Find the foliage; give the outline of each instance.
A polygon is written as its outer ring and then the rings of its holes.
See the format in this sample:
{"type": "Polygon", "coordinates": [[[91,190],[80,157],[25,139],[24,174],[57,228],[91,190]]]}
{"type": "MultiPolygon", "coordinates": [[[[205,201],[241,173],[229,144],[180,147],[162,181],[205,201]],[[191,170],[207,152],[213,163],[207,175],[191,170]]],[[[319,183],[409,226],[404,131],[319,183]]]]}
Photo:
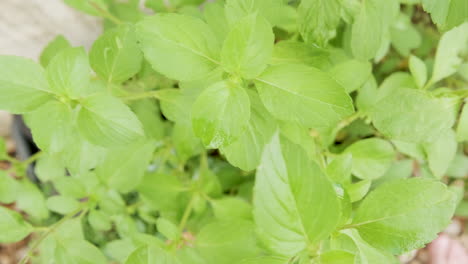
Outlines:
{"type": "Polygon", "coordinates": [[[29,252],[22,262],[45,263],[175,263],[179,264],[396,263],[396,256],[425,245],[447,226],[459,202],[457,213],[464,214],[468,207],[453,182],[467,177],[468,106],[464,102],[468,96],[468,11],[463,0],[440,1],[378,0],[230,0],[205,3],[198,0],[146,0],[146,6],[156,14],[140,11],[139,1],[89,0],[84,1],[64,0],[67,4],[81,11],[104,19],[105,32],[96,40],[89,53],[59,36],[45,48],[39,64],[20,57],[0,56],[0,109],[22,115],[41,151],[25,161],[19,161],[7,155],[4,141],[0,141],[0,159],[11,163],[10,169],[0,172],[0,203],[14,203],[16,210],[0,207],[0,243],[12,243],[34,234],[29,252]],[[26,177],[26,168],[34,162],[38,183],[26,177]]]}

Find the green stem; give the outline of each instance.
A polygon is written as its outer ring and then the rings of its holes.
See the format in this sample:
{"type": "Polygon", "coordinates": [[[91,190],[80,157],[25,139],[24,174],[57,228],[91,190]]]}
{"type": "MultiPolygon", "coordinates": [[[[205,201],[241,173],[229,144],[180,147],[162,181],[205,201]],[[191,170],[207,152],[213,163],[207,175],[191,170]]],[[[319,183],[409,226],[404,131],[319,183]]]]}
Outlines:
{"type": "MultiPolygon", "coordinates": [[[[37,240],[34,243],[31,247],[27,252],[23,258],[19,263],[20,264],[26,264],[32,256],[34,252],[46,238],[65,222],[70,219],[81,211],[84,208],[79,208],[79,209],[72,212],[65,216],[57,222],[51,227],[45,231],[45,233],[37,240]]],[[[41,230],[45,230],[44,228],[39,229],[41,230]]]]}
{"type": "Polygon", "coordinates": [[[124,22],[106,10],[99,6],[99,5],[92,1],[89,1],[90,5],[98,12],[99,12],[101,16],[113,22],[113,23],[118,25],[123,23],[124,22]]]}
{"type": "Polygon", "coordinates": [[[179,230],[181,234],[185,228],[186,225],[193,209],[194,204],[195,200],[195,195],[192,195],[192,196],[186,208],[185,209],[183,216],[179,225],[179,230]]]}
{"type": "Polygon", "coordinates": [[[41,157],[44,153],[40,151],[36,153],[27,159],[23,161],[22,160],[22,164],[26,167],[34,162],[41,157]]]}

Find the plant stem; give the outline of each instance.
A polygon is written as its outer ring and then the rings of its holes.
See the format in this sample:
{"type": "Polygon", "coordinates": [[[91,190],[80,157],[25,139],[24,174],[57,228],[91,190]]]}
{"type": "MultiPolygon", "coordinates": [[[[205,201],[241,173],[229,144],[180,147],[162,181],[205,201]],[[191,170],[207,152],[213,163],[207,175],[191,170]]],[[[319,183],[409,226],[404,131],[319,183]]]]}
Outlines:
{"type": "Polygon", "coordinates": [[[99,6],[99,5],[92,1],[89,1],[90,5],[95,9],[96,9],[96,11],[100,13],[102,17],[106,18],[113,22],[113,23],[118,25],[123,23],[123,21],[118,18],[110,13],[106,10],[99,6]]]}
{"type": "Polygon", "coordinates": [[[195,200],[195,195],[192,195],[192,196],[186,208],[185,209],[183,216],[179,225],[179,230],[181,234],[183,230],[184,230],[191,213],[192,212],[195,200]]]}
{"type": "Polygon", "coordinates": [[[34,162],[38,159],[43,155],[43,152],[40,151],[36,153],[27,159],[23,161],[22,160],[23,165],[27,167],[29,165],[34,162]]]}
{"type": "MultiPolygon", "coordinates": [[[[31,247],[26,253],[26,254],[23,258],[19,263],[20,264],[24,264],[28,263],[29,260],[34,252],[46,238],[65,222],[80,212],[84,208],[80,208],[65,216],[48,229],[47,230],[39,239],[35,241],[35,242],[31,247]]],[[[44,230],[46,229],[40,228],[44,230]]]]}

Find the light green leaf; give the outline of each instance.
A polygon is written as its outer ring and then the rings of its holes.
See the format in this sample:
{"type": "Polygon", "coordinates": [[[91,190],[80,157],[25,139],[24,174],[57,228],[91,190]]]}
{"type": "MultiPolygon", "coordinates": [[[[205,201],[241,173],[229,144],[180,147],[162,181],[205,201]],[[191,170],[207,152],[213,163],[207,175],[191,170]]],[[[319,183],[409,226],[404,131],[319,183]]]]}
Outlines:
{"type": "Polygon", "coordinates": [[[43,182],[54,180],[62,176],[65,176],[66,174],[65,168],[62,164],[58,157],[50,155],[45,155],[40,158],[36,163],[34,168],[36,176],[43,182]]]}
{"type": "Polygon", "coordinates": [[[1,170],[0,171],[0,203],[8,204],[12,203],[16,200],[18,193],[18,184],[16,180],[12,177],[8,175],[5,171],[1,170]]]}
{"type": "Polygon", "coordinates": [[[71,46],[67,39],[62,35],[59,35],[50,42],[48,44],[44,49],[41,54],[39,60],[42,66],[45,67],[49,64],[53,57],[59,53],[61,51],[68,48],[71,48],[71,46]]]}
{"type": "Polygon", "coordinates": [[[101,10],[107,11],[107,5],[106,0],[64,0],[65,3],[70,6],[78,10],[94,16],[100,16],[103,14],[98,10],[102,9],[101,10]]]}
{"type": "Polygon", "coordinates": [[[51,99],[49,88],[42,67],[31,60],[14,56],[0,56],[0,70],[1,74],[0,79],[0,94],[3,94],[0,98],[0,109],[6,110],[12,113],[24,113],[32,111],[51,99]]]}
{"type": "Polygon", "coordinates": [[[468,176],[468,157],[461,153],[460,153],[455,156],[455,157],[451,163],[448,170],[447,171],[447,176],[453,178],[467,178],[468,176]]]}
{"type": "Polygon", "coordinates": [[[336,36],[336,28],[339,26],[342,0],[302,0],[298,8],[299,22],[299,30],[303,38],[307,42],[314,43],[320,46],[325,46],[329,40],[336,36]]]}
{"type": "Polygon", "coordinates": [[[125,262],[125,264],[179,264],[179,260],[178,262],[173,255],[155,246],[149,245],[147,246],[143,246],[135,250],[128,258],[125,262]]]}
{"type": "Polygon", "coordinates": [[[91,66],[97,74],[108,82],[121,83],[133,76],[140,70],[142,62],[142,54],[137,44],[136,36],[133,28],[127,25],[124,25],[117,28],[107,31],[99,38],[95,41],[90,51],[90,62],[91,66]]]}
{"type": "Polygon", "coordinates": [[[268,143],[276,128],[274,119],[267,111],[260,100],[259,96],[255,92],[249,91],[251,107],[251,116],[248,124],[245,130],[237,140],[225,147],[220,148],[221,152],[225,155],[227,160],[233,165],[238,167],[246,171],[252,170],[256,168],[260,161],[264,146],[268,143]]]}
{"type": "Polygon", "coordinates": [[[444,1],[432,0],[422,0],[424,10],[431,14],[432,20],[443,30],[448,30],[468,20],[468,8],[465,0],[448,0],[444,1]]]}
{"type": "Polygon", "coordinates": [[[133,102],[130,106],[132,111],[135,113],[142,124],[146,136],[151,139],[159,140],[163,138],[166,132],[167,127],[161,116],[159,106],[156,100],[148,99],[144,99],[133,102]]]}
{"type": "Polygon", "coordinates": [[[376,179],[382,176],[390,167],[393,161],[397,157],[392,145],[388,141],[376,138],[358,140],[357,142],[349,146],[344,152],[352,154],[352,173],[360,179],[376,179]]]}
{"type": "Polygon", "coordinates": [[[261,256],[263,257],[258,257],[246,259],[238,263],[240,264],[287,264],[289,260],[288,258],[271,256],[261,256]]]}
{"type": "Polygon", "coordinates": [[[172,131],[172,137],[177,155],[183,162],[194,156],[199,154],[204,151],[204,147],[199,138],[194,135],[193,129],[191,125],[187,125],[175,124],[172,131]]]}
{"type": "Polygon", "coordinates": [[[306,44],[307,43],[296,41],[281,41],[276,43],[274,47],[272,57],[270,63],[271,65],[286,64],[302,64],[314,67],[321,69],[329,64],[328,57],[329,59],[329,52],[325,49],[306,44]]]}
{"type": "Polygon", "coordinates": [[[228,145],[240,137],[242,133],[248,124],[250,117],[250,101],[247,93],[243,87],[226,81],[214,84],[206,89],[197,99],[192,108],[192,121],[194,132],[202,141],[207,148],[218,148],[222,146],[228,145]]]}
{"type": "Polygon", "coordinates": [[[411,55],[409,59],[409,65],[410,71],[413,76],[418,87],[421,88],[424,86],[427,80],[427,71],[425,63],[419,58],[415,56],[411,55]]]}
{"type": "Polygon", "coordinates": [[[350,237],[353,241],[357,248],[358,252],[354,263],[365,264],[372,264],[376,263],[387,264],[395,264],[400,263],[395,257],[385,251],[381,251],[375,248],[365,241],[361,237],[357,231],[352,229],[353,230],[346,230],[342,232],[350,237]]]}
{"type": "Polygon", "coordinates": [[[466,102],[463,106],[458,122],[458,124],[456,130],[457,140],[460,141],[468,141],[468,105],[466,102]]]}
{"type": "Polygon", "coordinates": [[[111,241],[105,245],[103,250],[105,254],[111,258],[111,259],[115,260],[119,263],[125,263],[125,261],[130,255],[137,248],[130,239],[119,239],[111,241]]]}
{"type": "Polygon", "coordinates": [[[204,6],[203,13],[205,20],[212,30],[216,35],[219,41],[223,42],[225,38],[229,31],[229,26],[226,17],[224,13],[224,4],[219,2],[206,2],[204,6]]]}
{"type": "Polygon", "coordinates": [[[113,97],[105,95],[91,96],[82,101],[82,107],[78,114],[77,122],[79,131],[84,137],[92,143],[101,146],[115,146],[128,144],[142,138],[144,134],[141,123],[133,112],[121,101],[113,97]]]}
{"type": "Polygon", "coordinates": [[[17,208],[27,213],[32,219],[37,220],[43,220],[49,217],[49,212],[47,209],[44,195],[38,188],[37,186],[32,183],[28,180],[23,180],[19,182],[18,191],[16,203],[17,208]]]}
{"type": "Polygon", "coordinates": [[[179,238],[181,234],[180,233],[178,227],[172,222],[164,218],[160,217],[161,218],[158,218],[156,223],[158,231],[159,232],[163,234],[167,239],[171,240],[175,240],[179,238]]]}
{"type": "Polygon", "coordinates": [[[224,220],[243,219],[248,220],[252,219],[252,207],[249,203],[242,199],[235,197],[226,197],[221,199],[215,200],[211,200],[211,204],[213,208],[213,212],[216,218],[220,220],[224,220]]]}
{"type": "Polygon", "coordinates": [[[162,112],[166,118],[173,122],[188,125],[190,124],[190,115],[191,117],[190,109],[197,97],[188,92],[184,90],[178,89],[164,89],[159,91],[158,96],[160,100],[162,112]]]}
{"type": "Polygon", "coordinates": [[[67,176],[61,175],[63,176],[57,178],[53,180],[54,186],[58,193],[62,195],[79,199],[83,198],[88,194],[90,193],[90,190],[86,190],[86,188],[84,184],[84,180],[81,178],[77,178],[69,176],[67,176]]]}
{"type": "Polygon", "coordinates": [[[369,194],[362,202],[357,211],[352,224],[359,232],[363,239],[375,247],[392,253],[396,255],[415,249],[422,247],[436,237],[437,233],[443,230],[448,224],[454,212],[456,204],[455,195],[442,183],[427,179],[419,178],[412,178],[392,181],[380,186],[369,194]]]}
{"type": "Polygon", "coordinates": [[[179,178],[175,175],[159,173],[147,173],[138,187],[138,191],[141,196],[143,201],[150,206],[150,207],[163,212],[168,211],[175,210],[179,208],[179,204],[174,202],[180,197],[181,197],[185,188],[179,178]]]}
{"type": "Polygon", "coordinates": [[[23,219],[23,217],[18,213],[4,207],[0,206],[0,243],[10,243],[17,242],[23,239],[33,231],[33,227],[23,219]]]}
{"type": "Polygon", "coordinates": [[[365,180],[364,180],[354,183],[346,184],[345,187],[350,199],[350,202],[356,202],[361,200],[368,192],[370,188],[372,181],[369,179],[365,180]]]}
{"type": "Polygon", "coordinates": [[[256,245],[255,232],[254,225],[251,221],[247,221],[238,219],[234,219],[231,221],[215,221],[203,227],[197,235],[197,239],[195,243],[195,247],[202,257],[206,260],[206,264],[222,264],[235,263],[243,259],[255,256],[259,253],[259,249],[256,245]]]}
{"type": "Polygon", "coordinates": [[[249,15],[236,23],[227,36],[222,48],[221,55],[221,63],[228,72],[239,75],[246,79],[253,79],[263,72],[269,61],[273,50],[274,36],[270,25],[264,18],[258,15],[249,15]]]}
{"type": "Polygon", "coordinates": [[[393,91],[378,101],[370,112],[370,116],[373,121],[374,126],[384,135],[393,139],[418,143],[418,142],[431,141],[436,139],[453,125],[454,119],[451,109],[442,100],[432,97],[423,91],[411,89],[400,88],[391,90],[393,91]]]}
{"type": "Polygon", "coordinates": [[[405,160],[400,160],[394,163],[386,173],[381,177],[372,182],[374,188],[386,182],[399,179],[408,178],[412,175],[413,169],[413,160],[407,159],[403,159],[405,160]]]}
{"type": "Polygon", "coordinates": [[[339,200],[331,183],[314,162],[310,160],[301,148],[281,137],[281,142],[277,133],[265,148],[260,166],[257,171],[254,192],[254,216],[259,236],[265,245],[271,252],[288,257],[293,256],[307,247],[327,237],[335,228],[339,221],[341,208],[339,200]]]}
{"type": "Polygon", "coordinates": [[[131,144],[131,145],[113,149],[109,152],[104,161],[97,169],[97,174],[100,179],[110,187],[124,193],[131,191],[139,185],[150,162],[153,157],[153,153],[156,145],[152,142],[143,141],[131,144]]]}
{"type": "Polygon", "coordinates": [[[455,73],[461,65],[463,61],[462,55],[468,51],[468,22],[467,22],[445,33],[441,38],[439,42],[434,63],[432,77],[429,83],[434,83],[455,73]]]}
{"type": "Polygon", "coordinates": [[[351,173],[353,162],[353,157],[351,153],[344,153],[344,154],[334,157],[332,161],[330,162],[326,168],[326,172],[329,178],[334,182],[339,183],[343,183],[350,182],[351,178],[351,173]]]}
{"type": "Polygon", "coordinates": [[[411,20],[411,17],[400,12],[397,18],[390,29],[391,42],[393,46],[402,56],[406,57],[410,54],[411,50],[418,48],[422,44],[422,39],[421,35],[411,20]]]}
{"type": "Polygon", "coordinates": [[[72,98],[74,99],[86,96],[92,93],[90,83],[90,68],[87,54],[84,48],[68,48],[61,51],[51,60],[46,69],[46,75],[50,86],[50,90],[56,94],[72,98]]]}
{"type": "Polygon", "coordinates": [[[46,202],[47,206],[51,211],[64,215],[71,213],[79,209],[80,207],[80,203],[73,198],[65,196],[57,195],[56,196],[52,196],[48,198],[46,202]]]}
{"type": "Polygon", "coordinates": [[[351,32],[351,49],[353,54],[356,58],[366,60],[374,58],[378,54],[379,50],[383,44],[388,33],[389,28],[399,10],[399,5],[397,1],[366,0],[368,1],[362,1],[360,10],[356,17],[355,17],[351,32]]]}
{"type": "Polygon", "coordinates": [[[344,88],[325,73],[317,69],[301,65],[279,65],[268,68],[255,82],[261,99],[270,113],[278,119],[297,122],[307,127],[328,127],[333,126],[342,119],[354,112],[351,98],[349,97],[344,88]]]}
{"type": "Polygon", "coordinates": [[[355,255],[351,253],[346,251],[337,250],[333,250],[324,253],[319,256],[320,262],[318,263],[323,264],[346,264],[355,263],[355,255]]]}
{"type": "Polygon", "coordinates": [[[368,80],[371,75],[372,68],[370,63],[357,60],[348,60],[334,66],[329,72],[332,77],[342,86],[345,88],[346,92],[350,93],[358,89],[368,80]]]}
{"type": "Polygon", "coordinates": [[[89,242],[85,240],[70,239],[64,241],[60,239],[60,243],[57,243],[57,247],[55,253],[55,260],[59,263],[87,264],[106,264],[107,262],[106,258],[100,250],[95,246],[89,242]]]}
{"type": "Polygon", "coordinates": [[[46,103],[33,112],[27,114],[25,117],[26,122],[31,130],[34,141],[39,148],[52,154],[54,153],[61,152],[68,144],[72,134],[73,124],[74,122],[72,114],[72,109],[67,105],[61,102],[55,100],[46,103]]]}
{"type": "Polygon", "coordinates": [[[301,125],[297,123],[293,122],[280,121],[279,126],[281,135],[285,137],[289,140],[295,144],[300,146],[307,154],[308,157],[313,160],[316,160],[317,156],[316,143],[314,138],[310,134],[310,130],[301,125]]]}
{"type": "Polygon", "coordinates": [[[457,149],[457,145],[456,136],[452,130],[448,130],[440,136],[437,140],[430,142],[424,144],[424,149],[427,156],[427,160],[432,173],[439,179],[443,177],[447,171],[451,163],[455,157],[457,149]]]}
{"type": "Polygon", "coordinates": [[[98,231],[107,231],[111,229],[112,227],[112,223],[109,216],[105,213],[99,210],[91,210],[89,214],[88,215],[88,221],[92,228],[98,231]]]}
{"type": "Polygon", "coordinates": [[[154,69],[170,78],[183,81],[200,79],[212,72],[218,66],[219,43],[215,35],[207,25],[199,19],[189,16],[174,14],[158,14],[154,16],[146,18],[136,25],[137,36],[146,59],[150,62],[154,69]]]}

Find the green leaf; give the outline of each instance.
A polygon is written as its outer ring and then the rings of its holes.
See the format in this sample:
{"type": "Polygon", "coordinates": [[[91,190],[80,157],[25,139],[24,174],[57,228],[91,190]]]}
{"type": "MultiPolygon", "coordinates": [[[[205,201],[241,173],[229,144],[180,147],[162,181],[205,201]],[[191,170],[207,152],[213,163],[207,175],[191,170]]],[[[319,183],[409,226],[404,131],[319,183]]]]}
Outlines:
{"type": "Polygon", "coordinates": [[[442,36],[439,42],[435,59],[432,76],[430,83],[434,83],[447,77],[457,72],[463,61],[462,55],[468,51],[468,22],[467,22],[445,33],[442,36]]]}
{"type": "Polygon", "coordinates": [[[276,128],[274,119],[267,111],[260,100],[259,96],[254,92],[248,91],[250,97],[251,109],[251,114],[249,122],[245,130],[237,140],[227,146],[220,148],[221,152],[225,155],[227,160],[233,165],[247,171],[255,169],[260,162],[261,157],[264,146],[268,143],[276,128]]]}
{"type": "Polygon", "coordinates": [[[181,197],[185,188],[179,178],[175,175],[166,174],[160,173],[147,173],[138,187],[138,191],[142,198],[150,207],[163,212],[168,211],[175,210],[179,208],[179,204],[176,202],[180,196],[181,197]]]}
{"type": "Polygon", "coordinates": [[[460,141],[468,141],[468,105],[466,102],[463,106],[458,122],[458,124],[456,130],[457,140],[460,141]]]}
{"type": "Polygon", "coordinates": [[[328,127],[333,126],[339,121],[353,113],[353,108],[352,101],[342,86],[335,81],[325,73],[317,69],[301,65],[279,65],[268,68],[255,82],[260,96],[265,106],[272,115],[281,120],[297,122],[307,127],[328,127]]]}
{"type": "Polygon", "coordinates": [[[50,85],[50,90],[56,94],[76,99],[90,94],[94,91],[90,90],[90,71],[88,57],[84,48],[68,48],[61,51],[51,60],[46,69],[46,75],[50,85]]]}
{"type": "Polygon", "coordinates": [[[330,162],[326,168],[326,172],[329,178],[333,181],[339,183],[343,183],[350,182],[351,178],[351,173],[353,162],[353,155],[350,153],[345,153],[336,157],[330,162]]]}
{"type": "Polygon", "coordinates": [[[431,14],[432,20],[443,30],[448,30],[468,20],[468,8],[464,0],[449,0],[445,1],[431,0],[422,0],[424,10],[431,14]]]}
{"type": "Polygon", "coordinates": [[[172,131],[172,137],[177,155],[181,161],[185,161],[194,156],[199,154],[203,152],[204,150],[203,146],[199,138],[194,135],[193,129],[191,125],[185,125],[175,124],[172,131]]]}
{"type": "Polygon", "coordinates": [[[371,118],[375,127],[386,136],[394,139],[411,142],[428,142],[436,139],[453,125],[454,121],[453,114],[451,110],[442,100],[432,97],[423,91],[411,89],[398,88],[379,100],[374,106],[370,113],[371,118]]]}
{"type": "Polygon", "coordinates": [[[381,177],[390,167],[393,161],[396,157],[396,154],[392,145],[388,141],[376,138],[358,140],[357,142],[349,146],[344,152],[352,154],[352,173],[357,177],[361,179],[375,179],[381,177]]]}
{"type": "Polygon", "coordinates": [[[424,86],[427,80],[427,71],[425,63],[419,58],[415,56],[411,55],[409,59],[409,68],[413,76],[418,87],[421,88],[424,86]]]}
{"type": "Polygon", "coordinates": [[[107,31],[99,38],[95,41],[90,51],[90,63],[97,75],[109,82],[118,83],[122,83],[139,72],[142,62],[142,54],[137,44],[136,36],[133,28],[127,25],[124,25],[117,28],[107,31]]]}
{"type": "Polygon", "coordinates": [[[386,182],[399,179],[408,178],[412,175],[413,169],[413,160],[407,159],[403,160],[400,160],[394,163],[386,173],[381,177],[373,181],[373,187],[376,187],[386,182]]]}
{"type": "Polygon", "coordinates": [[[20,214],[16,212],[0,206],[0,243],[11,243],[20,241],[23,239],[33,231],[33,227],[23,219],[23,218],[20,214]]]}
{"type": "Polygon", "coordinates": [[[190,118],[191,114],[190,111],[190,107],[196,99],[196,96],[184,90],[178,89],[164,89],[159,91],[158,96],[160,100],[162,112],[166,118],[173,122],[188,125],[190,124],[190,118]]]}
{"type": "Polygon", "coordinates": [[[60,240],[60,243],[57,243],[57,247],[55,253],[55,261],[58,263],[63,263],[86,264],[103,264],[107,263],[106,257],[103,254],[98,248],[89,242],[85,240],[73,239],[67,240],[60,240]]]}
{"type": "Polygon", "coordinates": [[[356,58],[366,60],[374,58],[377,54],[383,43],[384,43],[385,37],[393,20],[399,9],[399,5],[397,1],[368,0],[361,2],[361,6],[360,10],[356,16],[353,23],[351,33],[351,49],[353,54],[356,58]]]}
{"type": "Polygon", "coordinates": [[[58,157],[49,155],[45,155],[40,158],[36,163],[34,168],[36,176],[43,182],[51,181],[66,175],[65,167],[62,164],[58,157]]]}
{"type": "Polygon", "coordinates": [[[72,135],[73,124],[74,122],[71,108],[67,105],[61,102],[55,100],[46,103],[34,111],[25,115],[26,122],[31,130],[34,141],[39,148],[52,154],[60,152],[66,148],[72,135]]]}
{"type": "Polygon", "coordinates": [[[179,263],[172,254],[169,253],[160,248],[155,246],[149,245],[147,246],[143,246],[135,250],[128,258],[125,262],[125,264],[179,264],[179,263]]]}
{"type": "Polygon", "coordinates": [[[356,246],[358,253],[354,263],[367,264],[379,263],[386,264],[395,264],[400,263],[395,257],[385,251],[381,251],[375,248],[369,244],[364,240],[361,237],[357,231],[352,229],[353,230],[346,230],[342,232],[350,237],[356,246]]]}
{"type": "Polygon", "coordinates": [[[215,221],[203,227],[197,235],[197,239],[195,243],[195,247],[200,254],[205,259],[207,264],[222,264],[235,263],[245,258],[256,256],[259,252],[256,242],[254,228],[255,228],[252,222],[238,219],[234,219],[233,221],[215,221]]]}
{"type": "Polygon", "coordinates": [[[242,199],[235,197],[227,197],[220,199],[210,201],[213,208],[213,212],[216,218],[220,220],[224,220],[243,219],[248,220],[252,219],[252,207],[249,203],[242,199]]]}
{"type": "Polygon", "coordinates": [[[82,101],[82,107],[78,113],[77,122],[79,131],[87,140],[96,145],[108,147],[128,144],[142,138],[144,134],[141,123],[133,112],[121,101],[113,97],[105,95],[91,96],[82,101]]]}
{"type": "Polygon", "coordinates": [[[12,203],[17,199],[18,191],[18,184],[16,180],[12,177],[8,175],[5,171],[1,170],[0,171],[0,203],[8,204],[12,203]]]}
{"type": "Polygon", "coordinates": [[[99,210],[91,210],[89,214],[88,215],[88,221],[89,223],[93,228],[94,229],[98,231],[107,231],[111,229],[112,227],[112,223],[109,216],[105,213],[99,210]]]}
{"type": "Polygon", "coordinates": [[[364,180],[354,183],[346,184],[345,187],[350,199],[350,202],[356,202],[361,200],[368,192],[370,188],[372,181],[369,179],[365,180],[364,180]]]}
{"type": "Polygon", "coordinates": [[[352,226],[358,230],[363,239],[375,247],[392,253],[396,255],[415,249],[422,247],[436,237],[437,233],[443,230],[448,224],[454,212],[456,204],[455,195],[442,183],[427,179],[416,178],[391,181],[380,186],[369,194],[360,205],[353,220],[352,226]]]}
{"type": "Polygon", "coordinates": [[[229,31],[229,26],[226,17],[224,13],[224,4],[219,2],[206,2],[203,11],[204,19],[209,26],[216,35],[219,41],[223,42],[229,31]]]}
{"type": "Polygon", "coordinates": [[[329,53],[327,50],[307,44],[303,42],[293,41],[281,41],[275,44],[270,64],[274,65],[283,64],[302,64],[318,68],[320,69],[329,64],[328,57],[329,59],[329,53]]]}
{"type": "Polygon", "coordinates": [[[355,255],[351,253],[346,251],[337,250],[333,250],[324,253],[319,256],[320,262],[318,263],[325,264],[341,264],[356,263],[355,260],[355,255]]]}
{"type": "Polygon", "coordinates": [[[167,127],[161,116],[159,106],[156,100],[148,99],[144,99],[133,102],[130,106],[132,111],[135,113],[142,124],[146,136],[151,139],[159,140],[163,138],[166,132],[167,127]]]}
{"type": "Polygon", "coordinates": [[[421,35],[411,20],[411,17],[400,12],[397,18],[390,29],[391,42],[393,46],[401,55],[406,57],[410,54],[411,50],[418,48],[422,44],[422,39],[421,35]]]}
{"type": "Polygon", "coordinates": [[[303,38],[307,42],[315,43],[321,46],[325,46],[329,40],[336,36],[336,28],[339,26],[342,0],[302,0],[298,8],[299,22],[299,30],[303,38]]]}
{"type": "Polygon", "coordinates": [[[76,178],[69,176],[65,176],[61,175],[63,176],[57,178],[53,180],[54,186],[58,193],[62,195],[72,197],[78,199],[84,198],[89,192],[90,194],[90,190],[87,190],[83,182],[83,178],[76,178]]]}
{"type": "Polygon", "coordinates": [[[97,169],[97,174],[100,179],[110,187],[124,193],[131,191],[139,185],[149,164],[153,157],[153,153],[156,145],[152,142],[143,141],[119,148],[115,148],[107,155],[105,160],[97,169]]]}
{"type": "Polygon", "coordinates": [[[170,78],[183,81],[200,79],[212,72],[218,66],[219,43],[215,35],[207,25],[199,19],[189,16],[174,14],[158,14],[154,16],[146,18],[136,25],[137,36],[146,59],[150,62],[154,69],[170,78]]]}
{"type": "Polygon", "coordinates": [[[262,158],[262,162],[257,171],[254,192],[254,216],[259,236],[266,247],[272,252],[287,257],[293,256],[307,247],[327,237],[336,227],[340,218],[340,203],[331,183],[314,162],[307,158],[306,153],[298,146],[282,138],[281,143],[277,133],[265,148],[262,158]]]}
{"type": "Polygon", "coordinates": [[[18,191],[16,203],[17,208],[25,212],[34,220],[43,220],[49,218],[49,211],[47,210],[45,198],[43,193],[39,189],[39,188],[28,180],[23,180],[19,182],[18,191]]]}
{"type": "Polygon", "coordinates": [[[49,88],[42,67],[31,60],[14,56],[0,56],[0,70],[1,74],[0,79],[0,94],[3,94],[0,98],[0,109],[6,110],[12,113],[24,113],[32,111],[51,99],[49,88]]]}
{"type": "Polygon", "coordinates": [[[130,255],[137,248],[130,239],[119,239],[111,241],[105,245],[104,250],[105,254],[111,258],[111,259],[115,260],[119,263],[125,263],[125,261],[130,255]]]}
{"type": "Polygon", "coordinates": [[[229,144],[238,139],[248,124],[250,117],[250,101],[247,93],[243,87],[226,81],[214,84],[206,89],[197,99],[192,107],[192,122],[195,135],[202,139],[203,144],[208,148],[218,148],[229,144]]]}
{"type": "Polygon", "coordinates": [[[451,130],[447,130],[447,132],[443,133],[437,140],[430,142],[424,144],[424,149],[427,156],[427,160],[432,173],[439,179],[443,177],[447,171],[451,163],[455,157],[457,150],[457,144],[456,137],[455,133],[451,130]]]}
{"type": "Polygon", "coordinates": [[[261,256],[263,257],[258,257],[246,259],[240,262],[239,264],[286,264],[289,262],[289,258],[270,256],[261,256]]]}
{"type": "Polygon", "coordinates": [[[357,60],[348,60],[334,66],[329,72],[332,77],[342,86],[343,86],[348,94],[358,89],[368,80],[371,75],[372,68],[370,63],[357,60]]]}
{"type": "Polygon", "coordinates": [[[64,215],[71,213],[79,209],[80,205],[80,203],[73,198],[65,196],[57,195],[55,196],[49,197],[46,202],[47,206],[51,211],[64,215]]]}
{"type": "Polygon", "coordinates": [[[175,224],[168,220],[164,218],[160,217],[161,218],[158,218],[156,223],[158,231],[159,232],[163,234],[167,239],[171,240],[175,240],[179,238],[181,234],[180,233],[178,228],[175,224]]]}
{"type": "Polygon", "coordinates": [[[78,10],[94,16],[100,16],[103,14],[99,11],[100,9],[106,11],[107,9],[107,5],[106,0],[64,0],[65,3],[70,6],[78,10]]]}
{"type": "Polygon", "coordinates": [[[463,154],[458,153],[455,157],[451,163],[448,170],[447,171],[447,176],[453,178],[466,178],[468,174],[468,157],[463,154]]]}
{"type": "Polygon", "coordinates": [[[225,70],[233,74],[239,75],[246,79],[253,79],[263,72],[269,61],[273,51],[274,35],[270,25],[264,18],[258,15],[249,15],[236,23],[227,36],[222,48],[221,55],[221,63],[225,70]]]}
{"type": "Polygon", "coordinates": [[[48,44],[44,49],[41,54],[39,59],[40,63],[43,67],[46,67],[55,56],[61,51],[68,48],[71,48],[71,45],[67,39],[62,35],[59,35],[50,42],[48,44]]]}

